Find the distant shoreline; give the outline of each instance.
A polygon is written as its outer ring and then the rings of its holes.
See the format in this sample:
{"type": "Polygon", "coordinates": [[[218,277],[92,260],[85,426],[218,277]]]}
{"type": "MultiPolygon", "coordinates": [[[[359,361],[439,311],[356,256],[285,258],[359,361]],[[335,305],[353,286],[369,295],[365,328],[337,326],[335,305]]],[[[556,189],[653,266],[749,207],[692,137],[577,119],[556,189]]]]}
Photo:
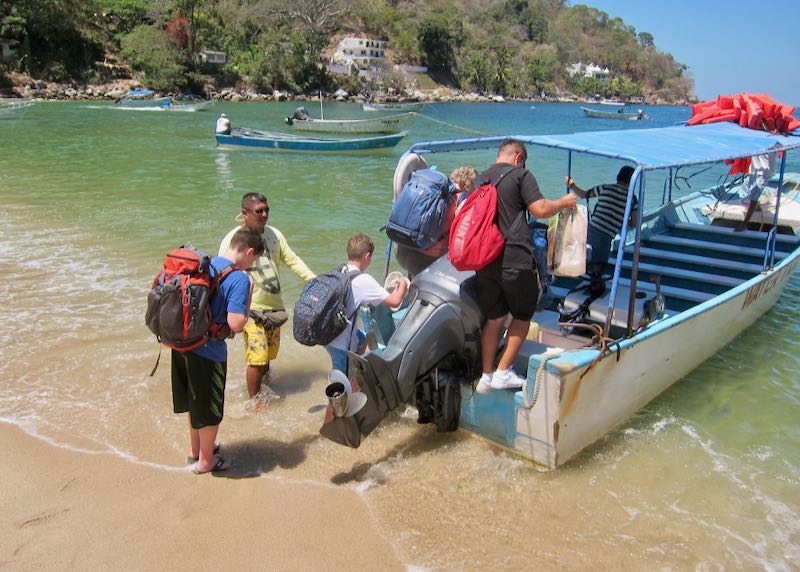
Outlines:
{"type": "MultiPolygon", "coordinates": [[[[106,101],[119,99],[131,89],[143,87],[134,80],[121,80],[103,84],[67,84],[32,80],[23,85],[0,90],[0,97],[19,97],[50,101],[106,101]]],[[[411,98],[400,98],[401,101],[442,102],[514,102],[553,103],[557,102],[590,104],[598,102],[592,99],[573,96],[551,97],[514,98],[497,95],[486,95],[460,91],[449,87],[423,91],[415,90],[411,98]]],[[[204,96],[216,101],[244,102],[251,101],[313,101],[319,98],[319,94],[297,94],[276,90],[271,93],[263,93],[252,90],[239,90],[231,88],[224,88],[218,91],[210,90],[204,96]]],[[[361,103],[370,100],[365,94],[343,94],[338,92],[333,94],[322,94],[323,100],[361,103]]],[[[692,101],[685,100],[673,101],[645,99],[625,102],[631,105],[692,105],[692,101]]]]}

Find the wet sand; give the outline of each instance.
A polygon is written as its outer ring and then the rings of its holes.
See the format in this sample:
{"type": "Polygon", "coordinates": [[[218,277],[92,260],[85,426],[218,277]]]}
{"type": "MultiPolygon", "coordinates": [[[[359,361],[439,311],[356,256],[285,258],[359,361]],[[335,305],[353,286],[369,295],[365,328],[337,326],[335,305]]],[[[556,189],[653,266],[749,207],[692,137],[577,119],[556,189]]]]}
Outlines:
{"type": "Polygon", "coordinates": [[[167,570],[191,569],[328,570],[378,569],[404,570],[393,547],[377,534],[368,508],[352,490],[310,483],[290,483],[268,478],[226,478],[140,465],[106,454],[90,454],[57,447],[29,435],[14,425],[0,424],[0,506],[3,516],[0,526],[0,567],[16,570],[66,569],[167,570]]]}

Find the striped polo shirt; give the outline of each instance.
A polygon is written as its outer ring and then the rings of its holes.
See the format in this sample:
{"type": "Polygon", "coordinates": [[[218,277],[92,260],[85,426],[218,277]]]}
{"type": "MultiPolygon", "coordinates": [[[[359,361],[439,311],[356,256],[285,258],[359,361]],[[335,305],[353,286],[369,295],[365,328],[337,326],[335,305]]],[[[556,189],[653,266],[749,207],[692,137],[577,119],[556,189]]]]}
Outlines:
{"type": "MultiPolygon", "coordinates": [[[[591,188],[586,195],[590,198],[598,197],[597,202],[593,211],[590,224],[599,231],[613,238],[622,228],[628,191],[627,187],[616,183],[599,185],[591,188]]],[[[634,210],[637,204],[637,199],[634,194],[633,201],[634,210]]]]}

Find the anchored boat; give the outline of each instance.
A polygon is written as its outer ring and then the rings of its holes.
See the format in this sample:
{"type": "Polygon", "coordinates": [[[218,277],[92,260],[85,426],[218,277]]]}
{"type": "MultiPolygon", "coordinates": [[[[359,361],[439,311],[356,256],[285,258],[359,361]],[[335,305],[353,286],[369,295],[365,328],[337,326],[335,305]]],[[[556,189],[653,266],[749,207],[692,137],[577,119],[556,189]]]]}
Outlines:
{"type": "Polygon", "coordinates": [[[286,123],[290,125],[296,130],[310,132],[368,133],[396,133],[403,131],[415,114],[411,112],[407,113],[360,119],[320,119],[312,118],[304,107],[298,107],[292,116],[286,118],[286,123]]]}
{"type": "Polygon", "coordinates": [[[586,117],[595,118],[621,120],[640,120],[648,118],[641,109],[640,109],[635,112],[627,112],[624,110],[624,106],[620,105],[614,111],[606,110],[594,109],[581,106],[581,109],[586,117]]]}
{"type": "Polygon", "coordinates": [[[365,111],[416,111],[422,108],[425,104],[425,102],[413,101],[398,101],[394,102],[387,101],[383,102],[364,102],[361,108],[365,111]]]}
{"type": "MultiPolygon", "coordinates": [[[[440,430],[467,429],[549,470],[558,467],[617,426],[740,334],[774,305],[800,262],[798,224],[800,175],[785,173],[786,157],[800,148],[800,138],[741,128],[731,122],[707,125],[517,137],[527,145],[563,150],[566,175],[570,173],[574,153],[629,162],[636,167],[629,186],[624,220],[629,220],[635,194],[640,205],[658,204],[646,212],[638,208],[634,227],[621,230],[611,276],[604,277],[604,292],[590,294],[586,278],[555,278],[532,321],[536,322],[513,367],[527,378],[522,390],[496,390],[484,396],[473,391],[480,372],[480,330],[484,319],[477,305],[475,273],[456,271],[444,255],[413,279],[406,307],[386,317],[379,310],[362,315],[380,343],[364,355],[350,354],[350,386],[367,397],[354,412],[328,410],[320,434],[340,444],[357,447],[393,409],[403,404],[415,404],[422,422],[434,422],[440,430]],[[771,198],[771,217],[737,233],[724,219],[707,216],[712,207],[737,202],[741,181],[734,179],[680,198],[672,196],[678,180],[691,168],[700,169],[734,159],[778,152],[780,169],[765,194],[771,198]]],[[[487,150],[487,163],[491,162],[502,137],[417,143],[401,158],[398,185],[408,176],[408,165],[424,166],[424,157],[450,152],[487,150]]]]}
{"type": "Polygon", "coordinates": [[[359,153],[391,148],[397,145],[407,133],[401,132],[396,134],[366,137],[332,139],[312,138],[277,132],[263,131],[250,128],[234,128],[230,134],[216,134],[217,145],[222,148],[237,149],[243,148],[270,151],[312,152],[317,153],[359,153]]]}

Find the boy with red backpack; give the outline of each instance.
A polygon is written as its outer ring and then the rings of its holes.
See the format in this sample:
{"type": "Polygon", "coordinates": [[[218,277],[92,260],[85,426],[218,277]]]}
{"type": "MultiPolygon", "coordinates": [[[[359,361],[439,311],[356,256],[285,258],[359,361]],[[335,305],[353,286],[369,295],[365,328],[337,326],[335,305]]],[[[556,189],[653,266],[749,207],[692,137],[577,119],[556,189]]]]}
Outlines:
{"type": "MultiPolygon", "coordinates": [[[[193,472],[200,474],[228,469],[230,463],[217,454],[216,436],[223,416],[227,363],[227,349],[225,338],[210,336],[205,343],[190,351],[172,350],[171,373],[174,413],[189,413],[190,433],[189,459],[196,462],[193,472]]],[[[227,249],[221,256],[213,257],[210,262],[211,274],[216,277],[224,275],[212,295],[209,302],[213,323],[223,326],[222,330],[230,332],[229,336],[242,331],[247,320],[251,286],[249,277],[245,272],[264,251],[264,242],[260,232],[244,226],[233,236],[227,249]],[[234,270],[228,271],[233,264],[234,270]]]]}
{"type": "Polygon", "coordinates": [[[538,274],[533,257],[533,248],[527,224],[527,212],[536,218],[547,218],[566,208],[576,208],[576,195],[569,193],[555,200],[548,200],[541,193],[536,179],[525,167],[528,154],[523,143],[514,139],[505,139],[500,145],[496,162],[474,181],[476,188],[488,184],[496,186],[497,198],[496,224],[505,243],[498,256],[486,266],[477,270],[478,302],[486,318],[481,335],[482,375],[476,388],[477,393],[487,393],[493,389],[516,389],[522,387],[525,379],[514,372],[511,367],[527,335],[531,319],[538,304],[540,293],[538,274]],[[494,362],[506,317],[510,312],[512,320],[506,332],[506,345],[495,370],[494,362]]]}

